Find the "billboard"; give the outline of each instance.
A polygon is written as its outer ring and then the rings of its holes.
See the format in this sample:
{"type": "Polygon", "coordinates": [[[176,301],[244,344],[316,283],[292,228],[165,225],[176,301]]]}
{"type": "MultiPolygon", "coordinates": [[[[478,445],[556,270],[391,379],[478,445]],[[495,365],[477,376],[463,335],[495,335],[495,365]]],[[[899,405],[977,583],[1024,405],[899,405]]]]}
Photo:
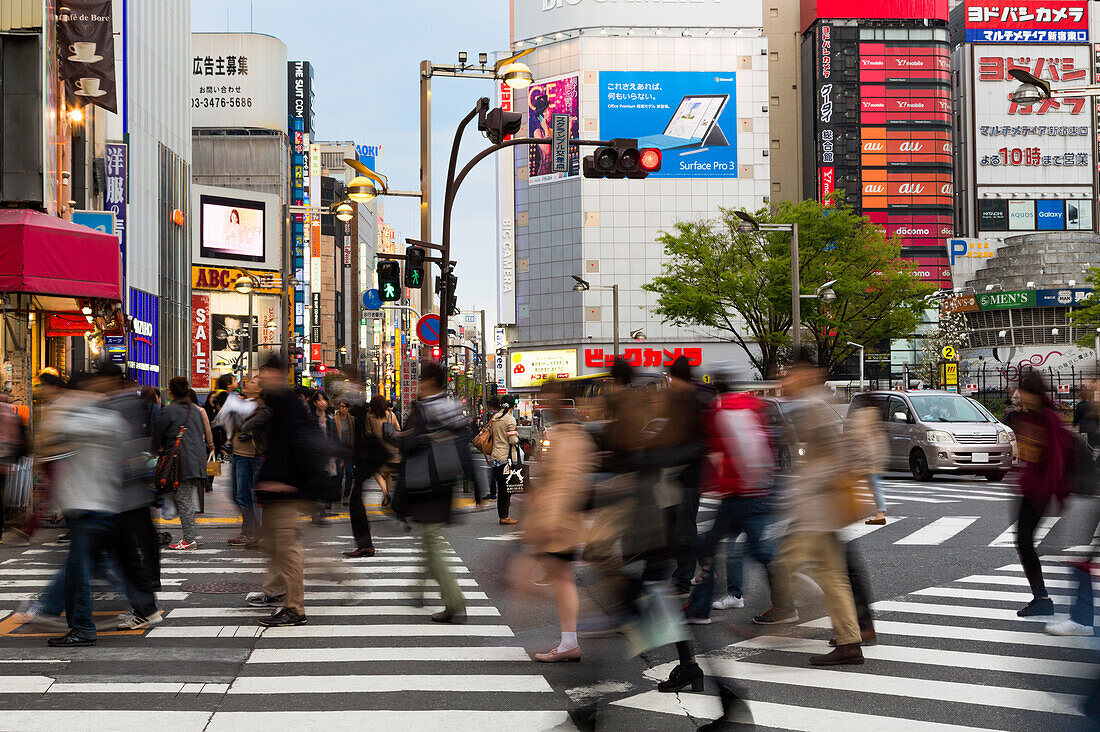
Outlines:
{"type": "MultiPolygon", "coordinates": [[[[529,136],[548,140],[552,139],[552,123],[554,115],[566,115],[569,119],[569,137],[575,139],[579,137],[579,78],[575,75],[534,83],[528,89],[528,122],[529,136]]],[[[535,184],[577,176],[580,168],[579,149],[573,145],[568,147],[568,172],[556,173],[551,171],[551,145],[528,145],[529,165],[529,183],[535,184]]]]}
{"type": "Polygon", "coordinates": [[[661,170],[648,177],[691,178],[737,178],[737,149],[736,76],[731,72],[600,72],[599,77],[599,133],[601,139],[637,138],[639,147],[661,148],[663,159],[661,170]]]}
{"type": "Polygon", "coordinates": [[[859,44],[859,82],[864,83],[882,83],[890,81],[937,81],[949,83],[951,79],[950,50],[944,47],[899,43],[864,42],[859,44]]]}
{"type": "Polygon", "coordinates": [[[948,20],[948,0],[802,0],[800,10],[801,29],[803,33],[817,18],[832,19],[885,20],[948,20]]]}
{"type": "Polygon", "coordinates": [[[200,205],[200,255],[204,258],[238,260],[252,262],[263,262],[265,257],[265,206],[263,202],[206,195],[200,195],[199,199],[200,205]]]}
{"type": "Polygon", "coordinates": [[[521,351],[511,352],[509,360],[510,388],[526,388],[537,387],[548,380],[570,378],[577,376],[577,349],[557,349],[559,350],[521,351]]]}
{"type": "Polygon", "coordinates": [[[127,366],[129,378],[137,384],[159,386],[159,298],[155,295],[132,288],[129,292],[129,315],[127,366]]]}
{"type": "Polygon", "coordinates": [[[1093,230],[1093,203],[1084,199],[1049,199],[1027,200],[978,199],[979,230],[984,232],[1050,230],[1089,231],[1093,230]]]}
{"type": "Polygon", "coordinates": [[[1088,1],[1082,0],[966,0],[965,38],[967,42],[1010,43],[1088,43],[1088,1]]]}
{"type": "Polygon", "coordinates": [[[1092,113],[1085,97],[1057,97],[1030,105],[1020,105],[1012,101],[1010,95],[1020,84],[1008,74],[1014,68],[1021,68],[1055,84],[1088,84],[1090,64],[1089,47],[1067,47],[995,45],[973,47],[974,60],[973,67],[974,150],[978,185],[1035,186],[1056,182],[1060,185],[1092,185],[1094,172],[1091,137],[1092,113]]]}
{"type": "Polygon", "coordinates": [[[261,128],[282,131],[287,127],[287,55],[285,43],[272,36],[242,33],[191,33],[191,98],[192,128],[261,128]]]}
{"type": "Polygon", "coordinates": [[[512,4],[513,40],[523,40],[574,29],[616,27],[759,28],[762,22],[762,6],[733,0],[691,0],[675,2],[629,2],[601,0],[514,0],[512,4]]]}
{"type": "Polygon", "coordinates": [[[192,347],[191,370],[191,388],[198,390],[209,390],[211,378],[210,331],[210,294],[192,293],[192,347]]]}
{"type": "Polygon", "coordinates": [[[859,90],[860,98],[860,123],[866,125],[895,123],[934,122],[946,124],[951,123],[951,95],[948,87],[929,88],[919,88],[906,84],[878,85],[861,85],[859,90]]]}

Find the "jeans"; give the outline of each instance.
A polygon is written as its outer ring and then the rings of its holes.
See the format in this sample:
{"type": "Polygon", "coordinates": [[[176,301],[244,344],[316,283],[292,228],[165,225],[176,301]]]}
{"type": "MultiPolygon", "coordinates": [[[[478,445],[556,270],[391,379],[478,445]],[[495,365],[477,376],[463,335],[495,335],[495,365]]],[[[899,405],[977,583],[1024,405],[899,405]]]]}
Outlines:
{"type": "Polygon", "coordinates": [[[696,617],[709,617],[714,589],[714,553],[719,542],[725,537],[734,542],[743,532],[746,536],[748,554],[767,568],[773,606],[785,610],[791,607],[788,590],[783,576],[772,567],[775,551],[773,544],[763,537],[771,521],[767,498],[728,498],[720,504],[712,529],[698,541],[698,556],[703,569],[701,581],[691,592],[687,614],[696,617]]]}
{"type": "Polygon", "coordinates": [[[196,538],[195,508],[198,492],[205,490],[206,478],[183,479],[173,495],[181,523],[183,539],[186,542],[194,542],[196,538]]]}
{"type": "Polygon", "coordinates": [[[260,465],[260,458],[232,455],[231,460],[233,498],[242,515],[242,533],[246,536],[252,537],[257,534],[259,522],[256,514],[253,489],[260,465]]]}
{"type": "MultiPolygon", "coordinates": [[[[41,607],[43,613],[52,616],[60,616],[65,610],[65,590],[66,574],[65,565],[62,565],[48,586],[38,597],[36,601],[41,607]]],[[[92,567],[91,578],[107,581],[115,591],[121,594],[125,592],[125,585],[118,570],[105,553],[99,552],[92,559],[92,567]]]]}
{"type": "Polygon", "coordinates": [[[853,600],[856,608],[858,624],[861,631],[874,631],[873,615],[870,608],[871,600],[871,595],[865,572],[861,561],[851,542],[847,542],[845,548],[849,582],[852,590],[853,600]]]}
{"type": "Polygon", "coordinates": [[[66,522],[71,531],[69,551],[65,565],[64,589],[66,618],[71,633],[85,639],[96,639],[96,629],[93,618],[90,582],[94,556],[106,546],[113,524],[114,516],[108,513],[89,511],[66,512],[66,522]]]}
{"type": "Polygon", "coordinates": [[[1094,612],[1093,585],[1092,577],[1090,572],[1077,566],[1073,566],[1073,575],[1078,584],[1076,600],[1071,610],[1070,617],[1073,621],[1085,626],[1092,627],[1094,623],[1094,612]]]}
{"type": "Polygon", "coordinates": [[[444,543],[443,529],[444,523],[423,523],[422,528],[422,536],[425,566],[425,573],[438,583],[446,611],[454,613],[461,611],[465,608],[465,598],[459,586],[443,553],[444,543]]]}
{"type": "Polygon", "coordinates": [[[882,484],[882,478],[880,474],[875,473],[867,476],[871,487],[877,511],[884,513],[886,512],[886,504],[882,484]]]}
{"type": "Polygon", "coordinates": [[[696,565],[696,546],[698,537],[697,520],[699,505],[699,484],[701,476],[701,463],[693,462],[685,466],[679,477],[683,492],[677,515],[676,557],[677,563],[672,578],[675,587],[682,590],[690,590],[690,583],[695,573],[696,565]]]}
{"type": "Polygon", "coordinates": [[[344,500],[350,499],[355,483],[355,474],[353,461],[349,460],[339,460],[337,466],[337,475],[342,487],[342,496],[344,500]]]}
{"type": "Polygon", "coordinates": [[[1017,523],[1017,534],[1016,541],[1019,557],[1033,594],[1034,598],[1040,598],[1047,597],[1047,591],[1043,577],[1039,558],[1035,547],[1034,534],[1043,513],[1043,507],[1037,507],[1030,499],[1023,497],[1020,502],[1017,523]]]}
{"type": "Polygon", "coordinates": [[[735,539],[727,539],[726,544],[726,585],[728,594],[739,597],[743,595],[743,573],[744,569],[743,552],[735,539]]]}
{"type": "Polygon", "coordinates": [[[156,539],[149,508],[143,507],[121,513],[117,516],[110,540],[111,550],[117,560],[126,584],[126,593],[135,613],[146,618],[157,611],[155,592],[159,584],[159,544],[156,539]]]}

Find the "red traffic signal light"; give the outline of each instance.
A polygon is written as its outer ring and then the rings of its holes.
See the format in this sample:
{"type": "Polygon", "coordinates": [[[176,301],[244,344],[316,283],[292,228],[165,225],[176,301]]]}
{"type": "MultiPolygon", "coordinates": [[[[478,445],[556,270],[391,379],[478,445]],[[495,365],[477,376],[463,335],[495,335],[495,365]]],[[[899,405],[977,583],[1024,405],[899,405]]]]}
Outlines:
{"type": "Polygon", "coordinates": [[[619,179],[623,178],[644,179],[649,173],[660,171],[662,155],[657,148],[637,149],[637,139],[615,139],[610,146],[596,148],[592,155],[585,157],[581,172],[587,178],[604,178],[619,179]]]}
{"type": "Polygon", "coordinates": [[[316,366],[316,370],[317,372],[322,374],[326,372],[327,368],[325,364],[321,363],[316,366]]]}
{"type": "Polygon", "coordinates": [[[432,350],[432,358],[434,359],[438,359],[440,355],[440,351],[439,347],[433,347],[432,350]]]}
{"type": "Polygon", "coordinates": [[[639,163],[640,167],[648,173],[661,171],[662,155],[659,149],[655,148],[646,148],[641,151],[639,163]]]}

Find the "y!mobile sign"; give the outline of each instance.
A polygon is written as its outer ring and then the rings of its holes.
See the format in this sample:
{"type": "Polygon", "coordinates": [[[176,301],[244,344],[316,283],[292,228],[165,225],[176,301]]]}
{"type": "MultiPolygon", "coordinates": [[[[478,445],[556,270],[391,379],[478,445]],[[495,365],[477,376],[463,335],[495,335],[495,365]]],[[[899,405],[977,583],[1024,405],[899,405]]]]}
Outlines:
{"type": "Polygon", "coordinates": [[[1062,43],[1088,43],[1088,4],[1087,0],[966,0],[966,42],[1062,43]]]}

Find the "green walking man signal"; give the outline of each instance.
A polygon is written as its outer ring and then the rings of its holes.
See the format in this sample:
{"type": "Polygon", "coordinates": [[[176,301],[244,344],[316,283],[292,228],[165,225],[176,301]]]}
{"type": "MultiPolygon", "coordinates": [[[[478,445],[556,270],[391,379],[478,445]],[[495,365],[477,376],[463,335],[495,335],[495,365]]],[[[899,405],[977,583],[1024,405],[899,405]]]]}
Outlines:
{"type": "Polygon", "coordinates": [[[415,289],[421,287],[424,278],[425,270],[425,261],[426,253],[424,248],[419,246],[406,246],[405,255],[405,262],[404,281],[405,287],[415,289]]]}
{"type": "Polygon", "coordinates": [[[392,260],[380,260],[377,265],[378,286],[380,297],[383,301],[396,301],[401,299],[401,274],[399,262],[392,260]]]}

